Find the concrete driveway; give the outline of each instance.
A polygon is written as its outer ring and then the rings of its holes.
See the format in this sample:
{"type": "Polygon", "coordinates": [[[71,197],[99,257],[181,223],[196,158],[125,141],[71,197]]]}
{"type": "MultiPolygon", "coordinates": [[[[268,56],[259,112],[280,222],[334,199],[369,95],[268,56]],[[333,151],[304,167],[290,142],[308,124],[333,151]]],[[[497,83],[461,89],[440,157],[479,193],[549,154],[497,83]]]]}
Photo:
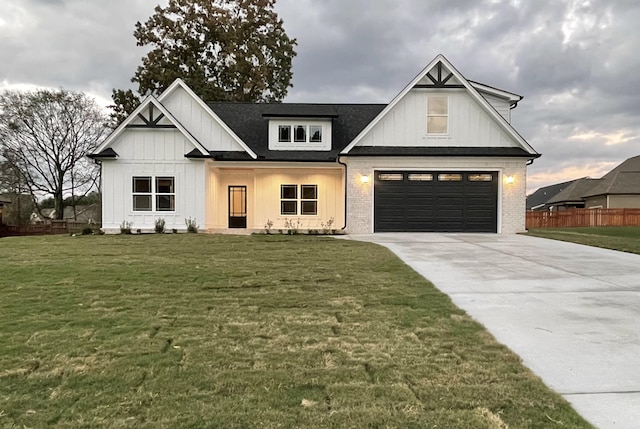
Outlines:
{"type": "Polygon", "coordinates": [[[485,326],[498,340],[520,355],[526,365],[542,378],[546,384],[564,396],[582,416],[600,429],[631,429],[640,427],[640,256],[602,249],[520,235],[410,233],[386,233],[367,235],[352,235],[352,239],[377,243],[386,246],[413,268],[450,296],[453,302],[485,326]]]}

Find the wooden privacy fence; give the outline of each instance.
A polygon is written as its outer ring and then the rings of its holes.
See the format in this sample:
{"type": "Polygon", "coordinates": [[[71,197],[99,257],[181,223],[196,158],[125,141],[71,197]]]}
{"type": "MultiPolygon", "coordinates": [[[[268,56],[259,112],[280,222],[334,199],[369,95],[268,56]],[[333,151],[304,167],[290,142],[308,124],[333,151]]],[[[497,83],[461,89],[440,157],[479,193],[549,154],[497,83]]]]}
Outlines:
{"type": "Polygon", "coordinates": [[[89,225],[84,222],[79,222],[63,220],[51,220],[41,224],[37,224],[17,226],[0,225],[0,237],[13,236],[46,235],[57,234],[80,233],[85,227],[91,227],[94,231],[98,231],[100,225],[89,225]]]}
{"type": "Polygon", "coordinates": [[[559,211],[528,211],[526,214],[526,225],[527,229],[534,228],[568,227],[587,227],[610,226],[640,226],[640,209],[620,208],[622,209],[574,209],[559,211]]]}

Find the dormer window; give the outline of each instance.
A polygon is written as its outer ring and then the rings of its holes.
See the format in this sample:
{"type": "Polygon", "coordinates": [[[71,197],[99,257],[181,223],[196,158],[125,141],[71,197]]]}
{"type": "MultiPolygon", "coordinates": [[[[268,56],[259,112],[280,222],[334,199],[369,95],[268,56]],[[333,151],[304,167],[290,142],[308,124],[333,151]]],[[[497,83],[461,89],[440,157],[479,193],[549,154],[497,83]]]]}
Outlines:
{"type": "Polygon", "coordinates": [[[319,119],[311,119],[307,120],[301,119],[288,120],[284,118],[270,120],[269,129],[269,150],[331,150],[331,120],[319,119]]]}
{"type": "Polygon", "coordinates": [[[280,125],[279,127],[278,136],[279,134],[278,141],[281,142],[291,142],[291,126],[289,125],[280,125]]]}
{"type": "Polygon", "coordinates": [[[314,125],[309,126],[310,142],[322,142],[322,126],[314,125]]]}
{"type": "Polygon", "coordinates": [[[299,125],[295,126],[295,131],[294,136],[295,134],[295,142],[306,142],[307,140],[306,126],[302,125],[299,125]]]}

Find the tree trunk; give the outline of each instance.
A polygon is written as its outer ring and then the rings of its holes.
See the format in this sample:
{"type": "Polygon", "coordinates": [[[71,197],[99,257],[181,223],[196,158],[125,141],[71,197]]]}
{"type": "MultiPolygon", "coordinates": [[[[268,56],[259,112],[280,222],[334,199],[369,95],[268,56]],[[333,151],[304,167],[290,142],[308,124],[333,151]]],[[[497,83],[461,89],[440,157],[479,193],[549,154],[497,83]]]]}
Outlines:
{"type": "Polygon", "coordinates": [[[56,192],[54,196],[54,201],[55,219],[60,220],[64,219],[64,213],[63,196],[61,192],[56,192]]]}

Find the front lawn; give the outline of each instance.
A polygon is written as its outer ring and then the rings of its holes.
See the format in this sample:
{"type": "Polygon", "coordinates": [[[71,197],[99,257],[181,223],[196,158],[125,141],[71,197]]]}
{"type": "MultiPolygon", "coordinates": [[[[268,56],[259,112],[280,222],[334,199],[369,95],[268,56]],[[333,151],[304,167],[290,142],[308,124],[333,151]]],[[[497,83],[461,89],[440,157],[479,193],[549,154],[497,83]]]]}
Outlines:
{"type": "Polygon", "coordinates": [[[622,251],[633,253],[640,254],[640,227],[632,227],[585,227],[563,228],[550,228],[530,229],[527,234],[539,237],[559,240],[622,251]]]}
{"type": "Polygon", "coordinates": [[[590,428],[560,396],[550,391],[510,352],[436,289],[382,246],[322,237],[288,236],[222,236],[182,234],[129,236],[56,236],[0,239],[0,427],[115,428],[350,428],[467,428],[472,429],[590,428]]]}

